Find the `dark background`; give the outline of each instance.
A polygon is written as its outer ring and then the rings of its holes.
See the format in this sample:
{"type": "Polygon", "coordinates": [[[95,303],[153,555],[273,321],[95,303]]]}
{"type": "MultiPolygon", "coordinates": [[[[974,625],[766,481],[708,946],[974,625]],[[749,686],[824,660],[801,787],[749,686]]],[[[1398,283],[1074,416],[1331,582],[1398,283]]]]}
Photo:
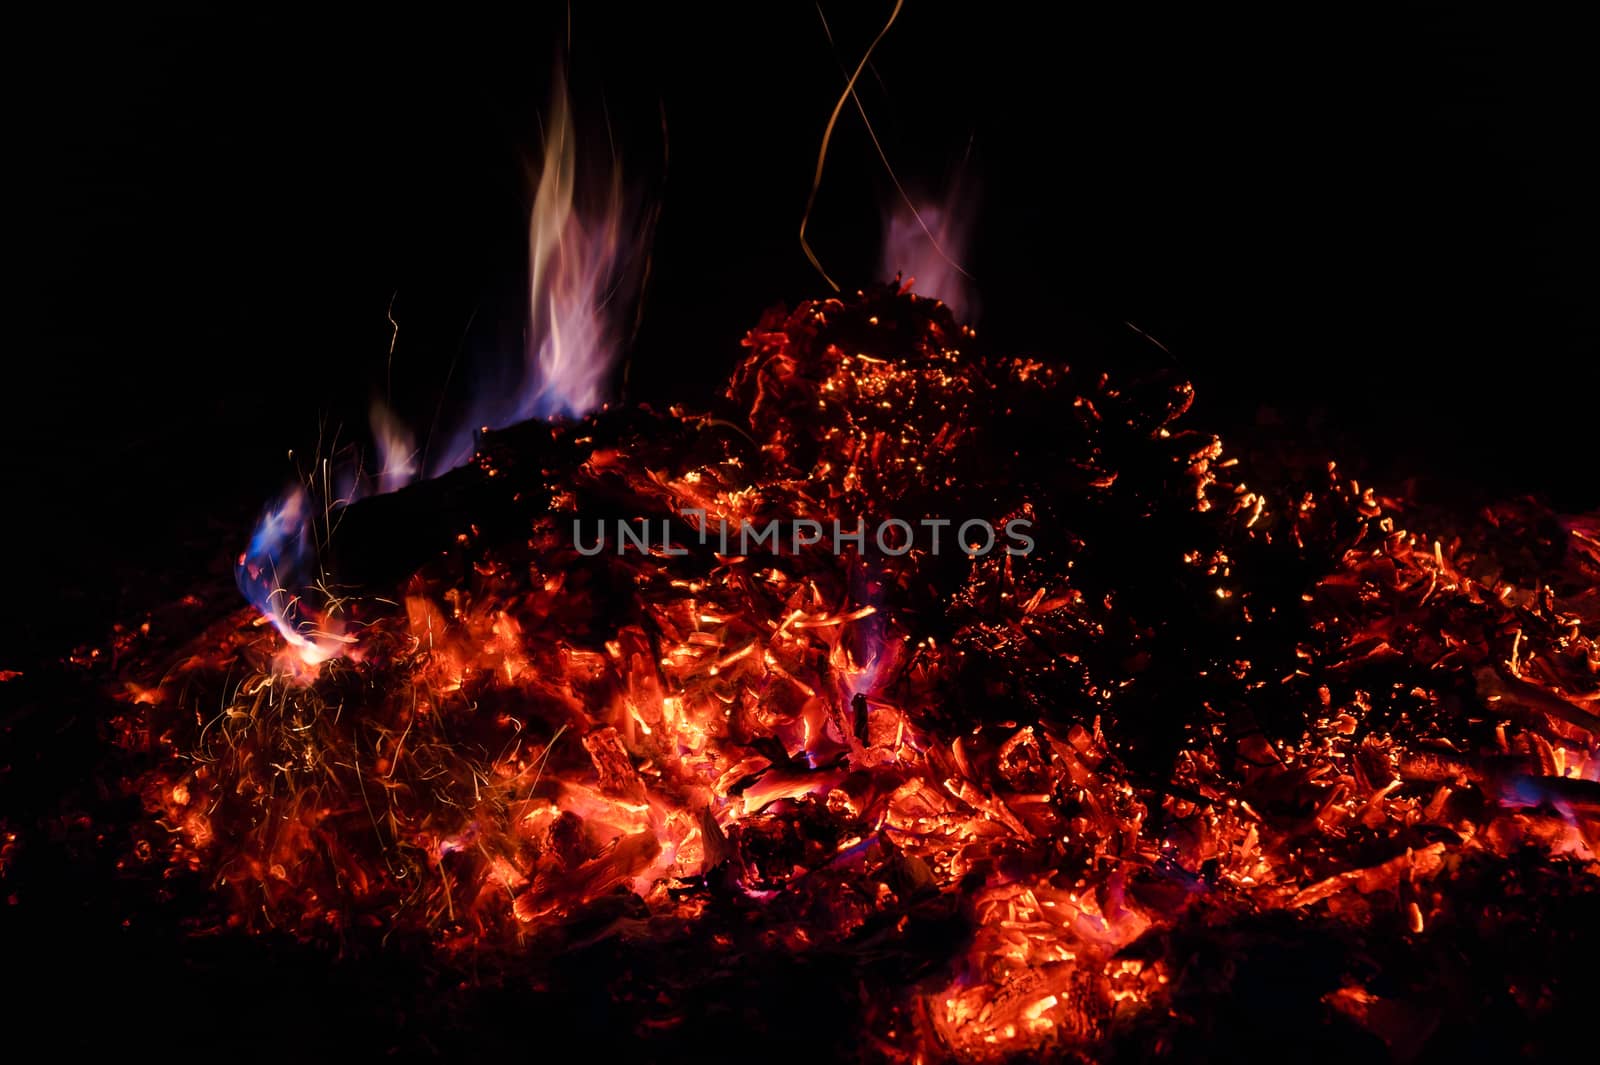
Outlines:
{"type": "MultiPolygon", "coordinates": [[[[438,12],[368,18],[94,15],[14,27],[13,164],[28,191],[12,203],[24,284],[3,384],[9,654],[56,653],[228,569],[259,504],[332,426],[359,434],[367,401],[385,372],[391,298],[401,329],[393,373],[415,401],[516,336],[530,178],[553,61],[570,35],[573,92],[594,149],[608,122],[625,169],[661,207],[650,285],[629,375],[632,398],[698,400],[716,388],[762,308],[824,293],[796,238],[823,126],[844,78],[887,15],[889,4],[827,4],[840,58],[832,52],[812,4],[594,5],[478,16],[438,12]]],[[[981,343],[1093,363],[1129,320],[1160,339],[1201,389],[1195,421],[1249,447],[1271,439],[1326,450],[1355,471],[1463,497],[1536,491],[1571,509],[1600,503],[1589,459],[1596,388],[1594,166],[1584,145],[1594,126],[1582,32],[1558,14],[1452,5],[1069,13],[910,1],[876,56],[861,93],[902,179],[935,191],[965,156],[980,234],[967,257],[982,299],[981,343]]],[[[849,285],[872,279],[889,184],[854,115],[844,112],[810,230],[821,260],[849,285]]]]}

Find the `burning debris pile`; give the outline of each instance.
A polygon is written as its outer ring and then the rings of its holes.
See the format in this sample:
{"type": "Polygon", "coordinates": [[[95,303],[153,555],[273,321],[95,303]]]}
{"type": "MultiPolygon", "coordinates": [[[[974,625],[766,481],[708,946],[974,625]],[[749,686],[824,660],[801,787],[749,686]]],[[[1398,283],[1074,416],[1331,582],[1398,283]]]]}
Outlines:
{"type": "MultiPolygon", "coordinates": [[[[1225,1025],[1315,1024],[1320,1045],[1409,1060],[1448,1041],[1447,1007],[1486,992],[1458,955],[1501,933],[1560,950],[1550,914],[1596,899],[1600,829],[1600,521],[1564,519],[1520,502],[1430,535],[1403,506],[1326,468],[1311,483],[1247,488],[1217,439],[1185,426],[1191,388],[1159,372],[1118,380],[1029,359],[971,355],[972,336],[940,303],[886,287],[765,315],[721,401],[706,413],[630,411],[491,434],[470,467],[336,516],[328,549],[341,560],[376,554],[421,566],[389,587],[331,591],[296,623],[342,632],[340,646],[308,655],[242,618],[196,643],[157,686],[129,685],[120,736],[152,766],[136,785],[150,814],[138,860],[215,883],[219,925],[368,950],[390,939],[427,944],[442,965],[534,964],[606,943],[639,975],[607,986],[642,1040],[669,1040],[753,958],[815,959],[843,981],[838,1038],[867,1058],[908,1061],[1194,1054],[1225,1025]],[[1264,978],[1283,981],[1272,1021],[1230,1012],[1230,985],[1264,978]],[[779,537],[727,544],[726,533],[776,524],[779,537]]],[[[1576,998],[1562,966],[1505,952],[1492,1004],[1535,1027],[1576,998]]]]}

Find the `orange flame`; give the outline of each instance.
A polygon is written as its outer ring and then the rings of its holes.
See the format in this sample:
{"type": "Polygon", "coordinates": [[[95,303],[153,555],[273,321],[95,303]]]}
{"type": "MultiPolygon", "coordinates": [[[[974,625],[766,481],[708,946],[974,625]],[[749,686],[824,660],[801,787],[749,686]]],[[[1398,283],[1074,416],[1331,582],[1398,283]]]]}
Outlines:
{"type": "Polygon", "coordinates": [[[605,200],[593,214],[580,211],[576,204],[576,137],[563,82],[556,80],[551,119],[546,134],[545,155],[529,227],[530,314],[526,346],[526,381],[531,385],[522,396],[514,420],[562,415],[580,417],[601,406],[606,394],[606,379],[618,356],[617,292],[641,242],[630,236],[619,168],[613,168],[605,200]]]}

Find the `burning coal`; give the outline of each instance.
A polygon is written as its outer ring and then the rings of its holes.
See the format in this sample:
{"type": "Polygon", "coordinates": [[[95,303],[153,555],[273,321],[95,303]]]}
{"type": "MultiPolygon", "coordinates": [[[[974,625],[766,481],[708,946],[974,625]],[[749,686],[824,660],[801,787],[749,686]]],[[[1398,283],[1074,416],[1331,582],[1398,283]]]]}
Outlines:
{"type": "MultiPolygon", "coordinates": [[[[1351,1026],[1404,1058],[1440,1027],[1440,1002],[1424,982],[1374,968],[1371,959],[1434,952],[1479,919],[1486,882],[1594,892],[1600,811],[1600,524],[1513,502],[1468,522],[1418,512],[1327,467],[1302,483],[1248,487],[1218,440],[1185,424],[1192,389],[1164,372],[1115,379],[1021,357],[983,357],[947,307],[894,286],[765,315],[720,400],[705,411],[600,411],[584,419],[490,435],[466,467],[443,480],[348,506],[350,530],[371,510],[388,539],[412,535],[411,498],[466,508],[411,575],[342,606],[343,634],[332,635],[275,591],[307,551],[303,503],[270,514],[246,558],[247,586],[277,631],[239,624],[201,640],[159,686],[138,688],[122,722],[124,743],[154,759],[138,786],[151,820],[142,860],[206,877],[224,902],[218,924],[330,943],[395,936],[428,942],[442,960],[537,957],[604,940],[674,954],[675,980],[636,999],[639,1038],[670,1031],[729,964],[767,954],[870,960],[894,979],[860,977],[858,1027],[865,1056],[905,1062],[1172,1051],[1203,1039],[1220,994],[1188,960],[1203,950],[1254,951],[1269,937],[1328,937],[1351,945],[1297,1008],[1317,1023],[1351,1026]],[[814,542],[748,555],[687,535],[668,550],[584,553],[572,537],[573,521],[679,522],[689,513],[713,528],[848,519],[915,524],[937,513],[1028,525],[1036,550],[890,554],[814,542]],[[313,670],[290,676],[274,666],[286,641],[313,670]]],[[[1516,1001],[1532,1015],[1561,991],[1534,965],[1517,973],[1516,1001]]],[[[529,408],[583,414],[596,397],[588,376],[529,408]]],[[[587,330],[547,305],[550,344],[587,330]]],[[[565,365],[540,342],[541,373],[565,365]]]]}

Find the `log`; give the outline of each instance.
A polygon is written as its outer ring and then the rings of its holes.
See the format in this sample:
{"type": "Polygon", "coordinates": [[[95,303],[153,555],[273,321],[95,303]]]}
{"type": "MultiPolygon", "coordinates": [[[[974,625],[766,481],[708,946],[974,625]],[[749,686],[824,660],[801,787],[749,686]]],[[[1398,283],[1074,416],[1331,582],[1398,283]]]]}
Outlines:
{"type": "Polygon", "coordinates": [[[654,446],[685,434],[686,422],[642,408],[603,410],[579,422],[524,422],[504,429],[483,431],[473,460],[441,476],[348,504],[334,513],[322,552],[323,566],[333,583],[350,592],[395,586],[455,544],[461,534],[474,531],[475,539],[491,541],[525,534],[529,522],[548,507],[555,480],[579,465],[597,450],[621,446],[634,437],[648,436],[654,446]]]}

